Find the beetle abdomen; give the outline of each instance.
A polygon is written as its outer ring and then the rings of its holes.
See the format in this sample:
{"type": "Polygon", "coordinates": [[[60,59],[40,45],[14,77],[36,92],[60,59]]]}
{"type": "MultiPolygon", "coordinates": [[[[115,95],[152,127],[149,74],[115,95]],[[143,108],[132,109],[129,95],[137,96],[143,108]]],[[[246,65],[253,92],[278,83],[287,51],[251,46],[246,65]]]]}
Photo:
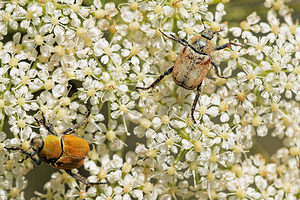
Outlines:
{"type": "Polygon", "coordinates": [[[187,89],[191,90],[197,87],[202,82],[206,75],[208,71],[210,62],[210,57],[208,56],[199,55],[192,50],[187,47],[184,47],[184,48],[176,60],[174,65],[173,74],[172,72],[173,78],[175,83],[187,89]]]}
{"type": "Polygon", "coordinates": [[[82,166],[84,162],[84,159],[85,157],[72,156],[65,153],[63,153],[61,157],[54,163],[53,162],[53,166],[56,168],[63,169],[73,169],[78,168],[82,166]]]}
{"type": "Polygon", "coordinates": [[[53,164],[54,167],[62,169],[72,169],[81,167],[83,165],[85,157],[89,151],[89,146],[88,142],[79,137],[72,135],[65,135],[61,138],[63,149],[63,153],[58,160],[54,163],[53,164]]]}
{"type": "Polygon", "coordinates": [[[65,135],[62,137],[63,145],[63,151],[69,155],[80,156],[85,157],[89,151],[89,146],[88,142],[81,138],[73,135],[65,135]]]}

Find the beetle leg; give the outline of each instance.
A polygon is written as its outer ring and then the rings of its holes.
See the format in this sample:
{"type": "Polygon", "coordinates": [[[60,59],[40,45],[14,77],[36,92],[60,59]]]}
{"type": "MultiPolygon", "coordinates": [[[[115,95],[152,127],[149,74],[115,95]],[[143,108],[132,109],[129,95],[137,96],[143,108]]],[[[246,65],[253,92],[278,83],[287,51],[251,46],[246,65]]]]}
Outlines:
{"type": "Polygon", "coordinates": [[[146,90],[151,88],[158,84],[158,82],[164,78],[165,76],[170,74],[171,72],[172,74],[173,68],[175,66],[173,66],[171,67],[158,77],[150,86],[146,87],[136,87],[136,89],[139,89],[146,90]]]}
{"type": "Polygon", "coordinates": [[[184,40],[186,39],[180,38],[178,37],[173,34],[168,35],[159,29],[160,32],[166,37],[185,46],[186,46],[190,45],[188,43],[188,41],[184,40]]]}
{"type": "Polygon", "coordinates": [[[41,160],[39,159],[34,158],[34,157],[36,154],[36,152],[35,151],[31,152],[28,152],[23,149],[20,147],[4,147],[5,149],[10,150],[16,150],[21,151],[22,155],[23,154],[27,156],[21,160],[17,161],[20,163],[24,162],[26,159],[30,158],[38,165],[42,164],[41,163],[41,160]]]}
{"type": "Polygon", "coordinates": [[[37,159],[33,157],[35,155],[30,156],[26,155],[26,157],[21,160],[17,161],[20,163],[24,162],[26,159],[30,158],[36,165],[40,165],[42,161],[39,159],[37,159]]]}
{"type": "Polygon", "coordinates": [[[84,120],[79,123],[74,125],[66,130],[61,134],[65,134],[63,135],[67,134],[71,134],[75,132],[79,127],[87,123],[90,113],[90,112],[89,108],[87,112],[85,115],[85,116],[84,120]]]}
{"type": "Polygon", "coordinates": [[[227,43],[218,47],[215,47],[214,50],[220,50],[228,47],[232,45],[238,46],[242,46],[244,45],[233,43],[234,42],[230,42],[228,43],[227,43]]]}
{"type": "Polygon", "coordinates": [[[90,182],[84,177],[79,174],[76,174],[74,173],[70,170],[65,169],[66,173],[67,173],[78,181],[84,183],[86,185],[91,186],[101,184],[105,184],[103,183],[98,182],[94,183],[90,182]]]}
{"type": "Polygon", "coordinates": [[[5,149],[10,150],[15,150],[23,152],[21,153],[23,154],[27,156],[27,157],[31,157],[32,155],[32,154],[26,151],[20,147],[4,147],[5,149]]]}
{"type": "Polygon", "coordinates": [[[216,75],[221,78],[225,78],[226,77],[222,76],[218,67],[216,64],[216,62],[215,64],[212,60],[211,63],[213,65],[216,75]]]}
{"type": "Polygon", "coordinates": [[[41,125],[45,127],[50,133],[54,135],[58,135],[54,129],[54,128],[53,124],[52,124],[48,122],[47,121],[45,118],[44,114],[41,110],[41,114],[42,118],[41,120],[37,120],[35,117],[35,119],[40,127],[41,125]]]}
{"type": "Polygon", "coordinates": [[[199,97],[200,97],[201,89],[202,82],[201,81],[200,85],[197,86],[197,92],[195,97],[193,103],[191,110],[191,116],[194,123],[196,124],[196,121],[194,117],[194,111],[196,107],[199,97]]]}
{"type": "Polygon", "coordinates": [[[170,39],[183,45],[183,46],[187,46],[197,53],[203,55],[207,55],[206,53],[200,52],[193,47],[193,46],[188,43],[188,41],[182,38],[180,38],[172,34],[168,35],[159,29],[160,32],[166,37],[170,39]]]}

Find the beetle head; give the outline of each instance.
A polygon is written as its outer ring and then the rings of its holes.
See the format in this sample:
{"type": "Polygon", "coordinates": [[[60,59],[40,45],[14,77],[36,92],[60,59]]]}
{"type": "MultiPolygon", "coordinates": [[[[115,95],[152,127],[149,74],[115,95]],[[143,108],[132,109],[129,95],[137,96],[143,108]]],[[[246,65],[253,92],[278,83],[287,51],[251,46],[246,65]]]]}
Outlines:
{"type": "Polygon", "coordinates": [[[216,32],[211,29],[205,29],[201,34],[201,36],[207,39],[207,40],[211,40],[214,36],[216,33],[216,32]]]}
{"type": "Polygon", "coordinates": [[[42,137],[36,137],[32,139],[30,143],[31,147],[34,151],[39,151],[37,152],[41,151],[44,145],[44,142],[42,137]]]}

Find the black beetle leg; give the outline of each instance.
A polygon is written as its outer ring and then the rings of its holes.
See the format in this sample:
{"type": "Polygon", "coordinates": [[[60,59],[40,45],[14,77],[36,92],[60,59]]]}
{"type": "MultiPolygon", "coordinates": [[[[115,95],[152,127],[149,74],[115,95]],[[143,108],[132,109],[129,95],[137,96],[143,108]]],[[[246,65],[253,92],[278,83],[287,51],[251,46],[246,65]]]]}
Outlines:
{"type": "Polygon", "coordinates": [[[26,155],[26,157],[21,160],[18,161],[18,163],[22,163],[30,157],[26,155]]]}
{"type": "Polygon", "coordinates": [[[174,66],[173,66],[167,70],[162,74],[148,87],[136,87],[136,89],[139,89],[146,90],[151,88],[158,84],[159,81],[163,79],[163,78],[171,73],[172,73],[173,69],[174,66]]]}
{"type": "Polygon", "coordinates": [[[182,38],[180,38],[172,34],[170,35],[168,35],[159,29],[160,32],[166,37],[170,39],[183,45],[183,46],[187,46],[197,53],[201,55],[207,55],[206,53],[200,52],[193,47],[193,46],[188,43],[188,41],[182,38]]]}
{"type": "Polygon", "coordinates": [[[75,132],[78,128],[87,123],[90,113],[90,112],[89,108],[86,114],[85,115],[85,119],[84,117],[83,121],[79,122],[79,123],[74,125],[63,132],[62,134],[71,134],[75,132]]]}
{"type": "Polygon", "coordinates": [[[212,61],[211,62],[212,66],[213,65],[216,75],[221,78],[226,78],[220,74],[220,71],[218,66],[212,61]]]}
{"type": "Polygon", "coordinates": [[[194,123],[196,124],[196,121],[194,117],[194,111],[196,107],[199,97],[200,97],[201,89],[202,81],[198,87],[197,85],[197,92],[195,97],[193,103],[191,110],[191,116],[194,123]]]}
{"type": "Polygon", "coordinates": [[[34,157],[36,154],[36,152],[35,151],[29,152],[26,151],[20,147],[4,147],[5,149],[10,150],[14,150],[21,151],[22,155],[23,154],[27,156],[21,160],[17,161],[20,163],[24,162],[26,159],[30,158],[38,165],[42,164],[41,163],[41,160],[39,159],[34,158],[34,157]]]}
{"type": "Polygon", "coordinates": [[[41,120],[37,120],[35,117],[35,119],[40,127],[41,125],[45,127],[50,133],[54,135],[58,135],[54,129],[54,128],[53,124],[52,124],[48,122],[47,121],[45,118],[44,113],[41,111],[40,110],[42,118],[41,120]]]}
{"type": "Polygon", "coordinates": [[[99,183],[101,182],[94,183],[90,182],[84,177],[79,174],[76,174],[74,173],[70,170],[65,169],[66,173],[67,173],[78,181],[83,183],[84,184],[88,186],[98,185],[101,184],[105,184],[103,183],[99,183]]]}
{"type": "Polygon", "coordinates": [[[233,43],[234,42],[231,42],[227,43],[218,47],[213,48],[216,50],[219,50],[224,49],[232,45],[238,46],[242,46],[244,45],[233,43]]]}
{"type": "Polygon", "coordinates": [[[163,35],[169,39],[170,39],[181,44],[185,46],[189,46],[188,41],[182,38],[180,38],[176,36],[173,34],[168,35],[162,31],[160,30],[159,30],[163,35]]]}

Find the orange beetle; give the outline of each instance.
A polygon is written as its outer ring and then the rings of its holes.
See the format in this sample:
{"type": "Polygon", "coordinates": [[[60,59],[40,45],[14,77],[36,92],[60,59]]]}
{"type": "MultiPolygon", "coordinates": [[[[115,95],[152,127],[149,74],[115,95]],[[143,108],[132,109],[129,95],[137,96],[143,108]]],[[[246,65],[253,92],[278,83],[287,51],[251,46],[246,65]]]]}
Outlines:
{"type": "Polygon", "coordinates": [[[74,135],[69,135],[76,131],[79,127],[87,123],[90,111],[88,111],[83,121],[66,130],[62,133],[62,137],[58,137],[58,135],[55,131],[52,124],[47,122],[44,116],[43,112],[41,112],[42,120],[36,120],[39,125],[44,127],[48,130],[50,134],[43,138],[44,137],[39,136],[32,139],[30,143],[31,148],[27,151],[19,147],[10,147],[12,148],[4,147],[8,150],[19,150],[27,156],[19,162],[22,162],[28,158],[30,158],[38,165],[40,165],[42,161],[52,165],[54,167],[60,169],[64,169],[66,172],[77,180],[87,185],[102,184],[100,183],[93,183],[89,182],[86,178],[78,174],[71,173],[71,169],[79,168],[83,165],[85,157],[89,151],[89,146],[88,142],[83,139],[79,137],[74,135]]]}

